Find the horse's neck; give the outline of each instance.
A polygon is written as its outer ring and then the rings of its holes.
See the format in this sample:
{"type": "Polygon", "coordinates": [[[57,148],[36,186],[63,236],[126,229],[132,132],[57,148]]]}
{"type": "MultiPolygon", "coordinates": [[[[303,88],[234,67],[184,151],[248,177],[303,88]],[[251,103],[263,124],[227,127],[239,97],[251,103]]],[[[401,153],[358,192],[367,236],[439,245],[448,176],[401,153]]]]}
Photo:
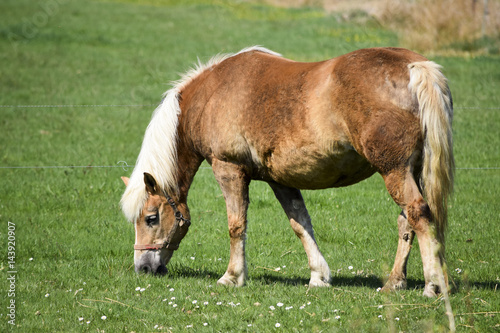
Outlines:
{"type": "Polygon", "coordinates": [[[185,145],[185,140],[180,139],[178,143],[177,152],[177,161],[178,165],[177,169],[178,199],[181,202],[186,202],[188,192],[191,185],[193,181],[194,177],[200,166],[203,160],[203,158],[193,150],[193,148],[186,144],[185,145]]]}

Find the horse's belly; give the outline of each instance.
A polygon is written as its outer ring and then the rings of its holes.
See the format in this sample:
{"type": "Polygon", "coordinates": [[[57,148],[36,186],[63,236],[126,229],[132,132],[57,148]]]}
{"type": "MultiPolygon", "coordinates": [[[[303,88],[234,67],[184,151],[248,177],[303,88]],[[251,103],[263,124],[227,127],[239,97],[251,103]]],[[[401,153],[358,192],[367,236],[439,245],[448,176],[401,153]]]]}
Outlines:
{"type": "Polygon", "coordinates": [[[337,143],[336,147],[327,150],[308,147],[273,152],[267,159],[265,167],[271,179],[274,181],[287,186],[302,189],[320,189],[334,187],[347,186],[358,182],[371,176],[375,171],[373,167],[349,145],[338,145],[337,143]]]}

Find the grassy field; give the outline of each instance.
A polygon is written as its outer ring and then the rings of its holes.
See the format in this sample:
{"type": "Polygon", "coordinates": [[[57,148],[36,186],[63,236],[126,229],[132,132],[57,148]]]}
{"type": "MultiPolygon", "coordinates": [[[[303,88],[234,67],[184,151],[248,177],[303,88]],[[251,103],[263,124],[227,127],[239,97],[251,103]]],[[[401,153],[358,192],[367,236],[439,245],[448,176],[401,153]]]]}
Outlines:
{"type": "MultiPolygon", "coordinates": [[[[397,245],[396,208],[378,175],[353,187],[303,193],[314,223],[317,240],[333,272],[332,288],[308,289],[307,257],[267,184],[252,182],[247,254],[249,273],[247,286],[237,289],[215,285],[225,271],[230,254],[224,201],[208,165],[202,165],[189,196],[193,226],[169,265],[170,275],[160,278],[134,274],[133,265],[134,229],[122,216],[118,202],[124,189],[120,176],[132,173],[116,166],[119,161],[134,164],[149,117],[168,85],[198,59],[205,61],[218,52],[233,52],[250,45],[263,45],[296,60],[313,61],[333,57],[362,47],[398,45],[396,34],[369,22],[363,25],[345,21],[316,9],[288,9],[226,1],[137,1],[5,0],[0,3],[0,232],[1,264],[0,331],[39,332],[87,331],[91,332],[272,331],[332,332],[337,331],[445,331],[448,325],[442,299],[433,300],[422,297],[424,280],[417,243],[409,262],[409,290],[387,295],[376,292],[391,269],[397,245]],[[31,107],[27,105],[67,105],[63,107],[31,107]],[[15,326],[9,324],[10,314],[15,312],[15,326]],[[35,166],[65,166],[60,168],[39,168],[35,166]],[[15,239],[15,250],[7,246],[15,239]]],[[[455,192],[451,205],[446,257],[455,292],[450,295],[458,331],[499,331],[500,299],[497,287],[500,282],[499,245],[500,131],[500,62],[498,57],[456,58],[433,58],[445,67],[455,101],[454,135],[457,170],[455,192]]]]}

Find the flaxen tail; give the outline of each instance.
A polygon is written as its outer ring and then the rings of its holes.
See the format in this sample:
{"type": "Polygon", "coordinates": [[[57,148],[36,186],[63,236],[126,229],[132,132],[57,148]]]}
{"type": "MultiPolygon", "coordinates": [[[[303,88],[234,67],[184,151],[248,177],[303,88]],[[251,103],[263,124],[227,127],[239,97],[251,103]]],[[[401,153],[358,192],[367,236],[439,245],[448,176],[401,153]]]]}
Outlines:
{"type": "Polygon", "coordinates": [[[416,97],[419,105],[419,115],[421,120],[422,134],[424,139],[422,172],[420,181],[424,196],[430,208],[435,226],[438,243],[433,250],[437,252],[441,261],[442,275],[438,277],[439,287],[445,300],[446,314],[449,320],[449,327],[451,332],[455,332],[455,321],[448,293],[446,266],[444,262],[444,235],[447,224],[447,202],[453,188],[454,172],[454,166],[452,134],[452,123],[453,111],[452,98],[446,79],[440,70],[440,66],[430,61],[412,63],[408,66],[410,71],[410,79],[409,88],[416,97]]]}
{"type": "Polygon", "coordinates": [[[447,206],[448,198],[452,191],[454,178],[454,164],[452,134],[453,107],[451,94],[445,77],[440,70],[441,66],[431,61],[414,62],[408,66],[410,71],[410,79],[409,88],[418,100],[419,113],[424,141],[423,158],[423,163],[420,183],[423,190],[423,194],[430,208],[436,228],[437,238],[444,248],[444,235],[447,224],[447,206]]]}

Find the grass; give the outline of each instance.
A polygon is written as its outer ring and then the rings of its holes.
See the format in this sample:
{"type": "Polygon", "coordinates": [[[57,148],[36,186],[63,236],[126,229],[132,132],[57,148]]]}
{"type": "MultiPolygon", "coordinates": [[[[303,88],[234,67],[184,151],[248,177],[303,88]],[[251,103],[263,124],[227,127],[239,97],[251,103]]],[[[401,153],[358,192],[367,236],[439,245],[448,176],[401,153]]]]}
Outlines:
{"type": "MultiPolygon", "coordinates": [[[[361,47],[397,45],[396,34],[379,28],[342,23],[316,9],[282,9],[246,3],[191,1],[184,3],[174,1],[42,2],[19,0],[0,3],[0,105],[126,105],[121,107],[0,107],[0,166],[89,166],[80,168],[20,169],[0,168],[0,247],[3,255],[0,268],[3,290],[9,290],[8,222],[15,223],[15,297],[0,298],[1,329],[24,332],[88,331],[137,332],[194,330],[199,331],[445,331],[447,324],[442,301],[422,298],[423,274],[417,243],[409,262],[409,290],[387,295],[377,293],[392,265],[397,243],[397,208],[388,195],[379,175],[349,188],[303,192],[314,222],[317,240],[332,270],[333,288],[308,290],[307,258],[267,184],[252,182],[248,240],[249,279],[246,287],[238,289],[216,286],[217,279],[224,273],[230,252],[224,201],[207,164],[197,175],[189,197],[193,226],[169,265],[170,273],[164,278],[136,275],[133,270],[133,226],[125,222],[118,203],[124,188],[119,177],[132,171],[119,168],[96,168],[92,166],[114,166],[121,160],[133,165],[152,111],[170,82],[199,58],[204,61],[218,52],[234,52],[248,45],[261,44],[294,59],[310,61],[333,57],[361,47]],[[8,324],[7,305],[14,298],[16,307],[15,328],[8,324]]],[[[500,172],[496,169],[484,170],[458,169],[455,194],[451,202],[447,249],[448,267],[455,286],[451,299],[459,331],[489,331],[497,329],[500,301],[496,288],[499,282],[498,237],[500,172]]],[[[454,137],[457,168],[500,167],[498,148],[499,101],[500,75],[497,56],[469,58],[443,57],[434,59],[445,67],[455,101],[454,137]]]]}

